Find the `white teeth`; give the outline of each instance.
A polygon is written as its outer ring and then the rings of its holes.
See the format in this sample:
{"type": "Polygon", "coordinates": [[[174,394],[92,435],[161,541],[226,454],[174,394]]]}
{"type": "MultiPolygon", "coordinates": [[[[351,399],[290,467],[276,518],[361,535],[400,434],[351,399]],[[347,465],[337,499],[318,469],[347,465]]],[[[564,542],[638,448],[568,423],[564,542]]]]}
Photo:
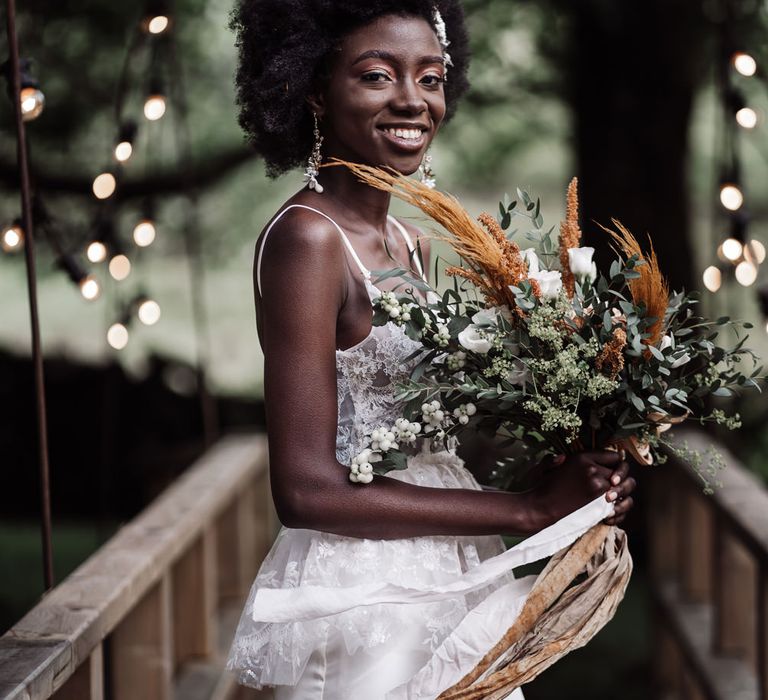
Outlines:
{"type": "Polygon", "coordinates": [[[411,140],[416,140],[420,138],[423,132],[419,129],[411,129],[391,128],[387,128],[386,131],[391,134],[399,138],[411,140]]]}

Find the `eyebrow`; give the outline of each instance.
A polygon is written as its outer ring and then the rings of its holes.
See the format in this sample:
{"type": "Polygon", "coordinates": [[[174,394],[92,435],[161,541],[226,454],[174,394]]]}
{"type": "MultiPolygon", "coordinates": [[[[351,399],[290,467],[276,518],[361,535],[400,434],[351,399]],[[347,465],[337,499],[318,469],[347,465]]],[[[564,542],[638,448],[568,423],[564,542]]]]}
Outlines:
{"type": "MultiPolygon", "coordinates": [[[[377,58],[387,60],[396,64],[400,60],[393,54],[389,52],[381,50],[370,50],[362,53],[356,58],[352,65],[355,65],[364,60],[371,58],[377,58]]],[[[418,64],[420,65],[433,64],[435,63],[443,65],[445,62],[443,56],[424,56],[419,59],[418,64]]]]}

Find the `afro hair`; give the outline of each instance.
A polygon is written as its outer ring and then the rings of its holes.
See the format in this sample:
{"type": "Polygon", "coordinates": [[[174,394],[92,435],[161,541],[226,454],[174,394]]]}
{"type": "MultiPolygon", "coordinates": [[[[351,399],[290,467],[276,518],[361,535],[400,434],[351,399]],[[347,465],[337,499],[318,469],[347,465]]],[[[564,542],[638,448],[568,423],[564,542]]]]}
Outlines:
{"type": "Polygon", "coordinates": [[[458,100],[468,87],[467,76],[469,51],[463,11],[458,0],[304,0],[238,0],[232,13],[230,26],[235,33],[239,57],[235,80],[240,123],[249,142],[265,160],[269,177],[275,177],[304,163],[312,150],[313,121],[306,100],[326,69],[327,58],[347,34],[383,15],[396,14],[423,17],[434,27],[433,14],[437,7],[445,23],[452,63],[445,86],[446,120],[453,116],[458,100]]]}

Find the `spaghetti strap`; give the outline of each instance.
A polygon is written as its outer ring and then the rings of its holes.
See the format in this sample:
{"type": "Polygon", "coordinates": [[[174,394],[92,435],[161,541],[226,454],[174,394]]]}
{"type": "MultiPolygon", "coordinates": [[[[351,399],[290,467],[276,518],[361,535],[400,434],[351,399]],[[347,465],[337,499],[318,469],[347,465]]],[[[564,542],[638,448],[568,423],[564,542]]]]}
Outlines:
{"type": "MultiPolygon", "coordinates": [[[[410,253],[413,254],[415,249],[413,242],[409,234],[403,225],[392,215],[388,215],[388,219],[398,228],[405,240],[410,253]]],[[[425,282],[427,281],[423,270],[420,258],[418,255],[413,255],[417,267],[420,275],[425,282]]]]}
{"type": "Polygon", "coordinates": [[[261,296],[261,275],[260,277],[262,256],[267,238],[272,228],[283,215],[287,211],[292,208],[303,208],[314,212],[324,217],[334,225],[340,234],[347,248],[364,277],[369,280],[371,275],[369,271],[364,266],[341,227],[329,216],[321,211],[305,205],[299,204],[292,204],[283,209],[273,220],[265,232],[261,242],[257,259],[256,272],[259,296],[261,296]]]}

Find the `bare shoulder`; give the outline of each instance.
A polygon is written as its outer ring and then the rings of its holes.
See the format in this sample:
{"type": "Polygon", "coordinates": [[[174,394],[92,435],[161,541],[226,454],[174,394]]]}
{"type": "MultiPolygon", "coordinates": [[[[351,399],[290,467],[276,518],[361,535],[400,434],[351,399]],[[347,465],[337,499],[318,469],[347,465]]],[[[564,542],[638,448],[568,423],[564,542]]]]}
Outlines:
{"type": "Polygon", "coordinates": [[[254,257],[254,278],[260,277],[262,288],[275,284],[281,285],[285,278],[300,279],[322,272],[322,277],[332,284],[338,284],[342,277],[344,256],[343,243],[335,225],[323,215],[305,208],[295,207],[282,214],[278,220],[267,226],[258,239],[254,257]]]}

